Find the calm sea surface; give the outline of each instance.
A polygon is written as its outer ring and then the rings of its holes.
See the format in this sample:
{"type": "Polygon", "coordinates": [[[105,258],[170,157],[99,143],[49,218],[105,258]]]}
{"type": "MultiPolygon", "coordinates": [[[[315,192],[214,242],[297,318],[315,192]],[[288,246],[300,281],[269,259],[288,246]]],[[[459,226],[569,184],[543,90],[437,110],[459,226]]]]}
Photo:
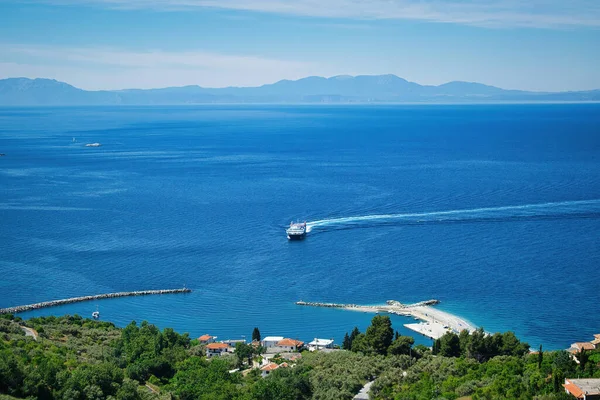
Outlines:
{"type": "MultiPolygon", "coordinates": [[[[393,299],[408,303],[432,298],[441,299],[440,309],[458,314],[490,331],[512,330],[535,347],[566,348],[573,341],[589,340],[600,328],[600,105],[479,105],[475,106],[239,106],[83,108],[0,108],[0,173],[0,307],[106,292],[186,287],[194,289],[193,294],[107,300],[28,312],[22,316],[77,313],[87,317],[98,307],[103,318],[122,326],[133,320],[145,320],[197,336],[208,332],[222,339],[248,337],[256,325],[264,334],[308,339],[333,336],[339,343],[345,331],[368,326],[372,314],[295,306],[297,300],[374,304],[393,299]],[[312,230],[304,242],[288,242],[284,230],[291,220],[308,220],[312,230]],[[87,148],[84,143],[101,142],[103,147],[87,148]]],[[[406,334],[407,318],[393,317],[394,326],[406,334]]]]}

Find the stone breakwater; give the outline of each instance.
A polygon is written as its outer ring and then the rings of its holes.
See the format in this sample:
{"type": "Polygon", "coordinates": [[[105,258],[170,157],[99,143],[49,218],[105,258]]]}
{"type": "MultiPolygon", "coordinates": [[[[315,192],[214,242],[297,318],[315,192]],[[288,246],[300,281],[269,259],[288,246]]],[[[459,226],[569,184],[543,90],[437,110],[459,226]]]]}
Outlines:
{"type": "Polygon", "coordinates": [[[435,305],[440,303],[440,300],[432,299],[412,304],[403,304],[397,301],[393,300],[389,300],[386,302],[387,306],[376,306],[378,305],[371,306],[352,304],[331,303],[313,302],[297,301],[295,304],[297,305],[319,307],[331,308],[358,309],[371,309],[375,311],[390,311],[390,308],[399,308],[401,309],[435,305]]]}
{"type": "Polygon", "coordinates": [[[50,307],[74,303],[88,301],[105,299],[122,297],[169,294],[186,293],[191,293],[193,290],[186,288],[180,289],[173,289],[155,290],[137,291],[112,293],[78,297],[50,301],[26,305],[4,308],[0,309],[0,314],[11,314],[33,310],[50,307]]]}

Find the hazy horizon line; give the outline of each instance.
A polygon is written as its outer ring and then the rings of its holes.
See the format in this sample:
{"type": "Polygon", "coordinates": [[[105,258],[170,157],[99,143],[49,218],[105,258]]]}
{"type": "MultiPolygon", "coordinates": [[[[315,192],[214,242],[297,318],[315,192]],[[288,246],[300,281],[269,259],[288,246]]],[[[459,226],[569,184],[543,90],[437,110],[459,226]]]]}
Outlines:
{"type": "Polygon", "coordinates": [[[297,82],[301,80],[313,78],[319,78],[329,80],[334,78],[343,77],[353,78],[362,77],[393,77],[401,79],[409,83],[413,83],[423,87],[438,87],[453,83],[461,83],[482,85],[508,91],[519,91],[531,93],[548,94],[559,93],[580,92],[595,91],[600,90],[600,88],[594,88],[579,90],[568,90],[554,91],[532,90],[509,88],[505,88],[480,82],[455,80],[449,81],[438,85],[432,84],[423,84],[409,80],[392,73],[386,74],[360,74],[354,75],[344,74],[340,74],[328,76],[311,75],[296,79],[282,79],[254,86],[236,86],[232,85],[226,86],[202,86],[198,84],[193,84],[166,86],[161,86],[145,88],[128,87],[111,89],[86,89],[58,79],[42,77],[14,76],[0,78],[0,81],[14,79],[41,80],[48,80],[66,84],[77,89],[89,92],[112,92],[134,90],[138,90],[142,91],[149,90],[157,90],[175,88],[197,87],[203,89],[217,90],[222,89],[260,88],[265,86],[274,85],[281,82],[297,82]]]}

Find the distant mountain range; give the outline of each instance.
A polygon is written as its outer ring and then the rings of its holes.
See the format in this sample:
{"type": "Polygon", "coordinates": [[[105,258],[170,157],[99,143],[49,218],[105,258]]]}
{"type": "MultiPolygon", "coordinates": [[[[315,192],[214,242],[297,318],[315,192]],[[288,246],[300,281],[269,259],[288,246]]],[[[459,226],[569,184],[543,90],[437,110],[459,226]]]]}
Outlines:
{"type": "Polygon", "coordinates": [[[204,88],[199,86],[172,87],[160,89],[135,89],[104,91],[86,91],[56,80],[44,79],[13,78],[0,80],[0,106],[77,105],[170,105],[216,103],[369,103],[374,102],[405,103],[409,102],[438,103],[465,103],[532,101],[539,102],[566,101],[600,101],[600,90],[569,92],[533,92],[503,89],[478,83],[456,81],[437,86],[420,85],[406,80],[394,75],[361,76],[309,77],[293,81],[285,80],[257,87],[204,88]]]}

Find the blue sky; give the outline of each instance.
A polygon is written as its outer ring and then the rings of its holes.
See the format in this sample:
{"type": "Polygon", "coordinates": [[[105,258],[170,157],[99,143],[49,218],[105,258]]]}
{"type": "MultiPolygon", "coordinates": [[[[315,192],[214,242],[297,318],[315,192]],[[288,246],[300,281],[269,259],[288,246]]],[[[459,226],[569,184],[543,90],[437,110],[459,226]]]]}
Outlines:
{"type": "Polygon", "coordinates": [[[600,89],[600,0],[124,0],[1,0],[0,5],[0,78],[23,76],[53,78],[87,89],[146,88],[197,84],[206,87],[255,86],[283,79],[295,79],[312,75],[326,76],[392,73],[420,84],[439,84],[454,80],[475,81],[511,89],[551,91],[600,89]]]}

